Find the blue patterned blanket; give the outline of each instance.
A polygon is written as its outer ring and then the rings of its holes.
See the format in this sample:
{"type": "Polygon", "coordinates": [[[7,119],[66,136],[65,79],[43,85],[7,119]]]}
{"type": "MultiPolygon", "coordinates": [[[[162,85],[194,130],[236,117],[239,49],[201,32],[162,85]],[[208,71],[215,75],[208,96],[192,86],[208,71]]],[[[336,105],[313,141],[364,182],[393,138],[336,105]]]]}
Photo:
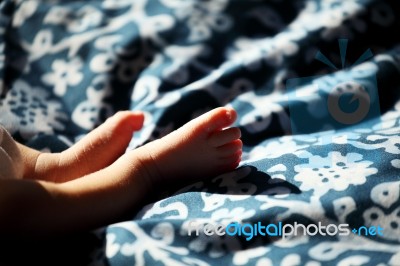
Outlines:
{"type": "MultiPolygon", "coordinates": [[[[171,191],[146,206],[128,220],[70,239],[48,244],[46,248],[59,257],[52,264],[87,265],[376,265],[400,265],[400,33],[399,6],[396,1],[280,0],[263,1],[259,0],[99,0],[77,1],[1,0],[0,5],[0,123],[5,125],[17,140],[36,149],[55,152],[64,150],[118,110],[143,110],[146,114],[146,122],[142,131],[134,136],[129,148],[134,148],[168,133],[200,114],[218,106],[232,106],[237,110],[244,146],[243,162],[235,171],[171,191]]],[[[18,259],[50,260],[47,252],[35,250],[18,259]]]]}

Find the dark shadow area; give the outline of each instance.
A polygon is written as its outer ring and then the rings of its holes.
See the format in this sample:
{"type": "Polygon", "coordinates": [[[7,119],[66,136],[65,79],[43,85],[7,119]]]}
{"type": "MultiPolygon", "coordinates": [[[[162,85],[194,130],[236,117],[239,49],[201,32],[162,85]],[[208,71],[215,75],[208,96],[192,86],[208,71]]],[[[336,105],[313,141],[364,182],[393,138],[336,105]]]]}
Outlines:
{"type": "Polygon", "coordinates": [[[223,174],[217,177],[208,178],[201,180],[204,184],[200,187],[194,186],[190,187],[190,183],[182,184],[182,182],[176,183],[171,183],[155,188],[154,196],[157,196],[157,200],[159,200],[175,195],[188,192],[203,192],[206,187],[207,192],[213,194],[225,194],[229,193],[229,195],[267,195],[271,196],[287,194],[300,194],[301,190],[295,185],[285,180],[277,182],[269,182],[272,178],[266,173],[259,170],[254,166],[242,166],[231,172],[223,174]],[[247,190],[237,190],[232,193],[227,191],[225,187],[218,186],[223,182],[224,179],[234,178],[233,173],[247,168],[250,170],[248,174],[242,177],[238,183],[249,183],[255,185],[258,189],[253,193],[247,190]],[[189,189],[181,189],[187,186],[189,186],[189,189]]]}
{"type": "Polygon", "coordinates": [[[1,239],[0,244],[0,265],[4,266],[43,265],[54,265],[67,266],[71,265],[82,266],[90,264],[90,255],[94,249],[101,246],[101,240],[97,238],[94,234],[88,233],[83,233],[78,235],[73,235],[66,237],[37,241],[30,241],[22,239],[1,239]]]}

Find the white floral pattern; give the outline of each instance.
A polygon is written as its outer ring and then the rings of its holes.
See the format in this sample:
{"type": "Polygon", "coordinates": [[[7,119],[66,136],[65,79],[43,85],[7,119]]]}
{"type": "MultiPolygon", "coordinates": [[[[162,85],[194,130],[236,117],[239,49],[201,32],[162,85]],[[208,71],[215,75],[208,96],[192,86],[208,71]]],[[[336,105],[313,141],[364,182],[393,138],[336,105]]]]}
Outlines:
{"type": "Polygon", "coordinates": [[[64,95],[67,91],[68,86],[74,86],[79,84],[83,79],[83,75],[80,71],[83,65],[83,64],[79,59],[75,59],[68,62],[61,60],[55,60],[52,64],[52,68],[53,72],[44,75],[42,79],[45,83],[49,85],[53,85],[53,89],[55,94],[59,96],[64,95]]]}
{"type": "Polygon", "coordinates": [[[309,159],[309,163],[296,165],[294,169],[298,173],[293,179],[302,183],[300,187],[301,190],[306,191],[313,189],[315,194],[319,194],[322,195],[326,193],[330,190],[342,191],[347,189],[351,185],[360,185],[365,183],[367,177],[378,172],[377,168],[370,167],[373,163],[369,161],[362,161],[363,157],[361,154],[355,153],[349,153],[344,156],[339,153],[341,152],[330,152],[327,157],[322,157],[318,155],[312,156],[309,159]]]}
{"type": "Polygon", "coordinates": [[[14,134],[18,132],[23,138],[28,139],[33,137],[40,133],[50,134],[54,134],[55,130],[62,130],[66,128],[63,123],[67,117],[62,111],[62,105],[58,101],[50,100],[49,94],[44,89],[32,87],[28,84],[22,81],[20,81],[15,83],[13,87],[7,95],[5,99],[0,100],[0,123],[4,125],[10,132],[14,134]]]}
{"type": "Polygon", "coordinates": [[[187,20],[187,25],[190,30],[189,40],[193,42],[211,38],[213,30],[225,32],[231,28],[232,22],[231,18],[223,12],[229,2],[226,0],[209,1],[201,2],[189,0],[190,1],[182,0],[162,0],[163,4],[176,10],[175,13],[179,20],[187,20]]]}
{"type": "Polygon", "coordinates": [[[229,53],[229,57],[234,61],[239,61],[250,68],[258,68],[263,60],[267,64],[278,67],[284,62],[285,57],[289,57],[297,53],[299,48],[295,41],[305,37],[306,32],[301,30],[285,32],[279,34],[273,38],[262,39],[258,40],[250,39],[240,39],[236,41],[235,46],[236,49],[229,53]]]}

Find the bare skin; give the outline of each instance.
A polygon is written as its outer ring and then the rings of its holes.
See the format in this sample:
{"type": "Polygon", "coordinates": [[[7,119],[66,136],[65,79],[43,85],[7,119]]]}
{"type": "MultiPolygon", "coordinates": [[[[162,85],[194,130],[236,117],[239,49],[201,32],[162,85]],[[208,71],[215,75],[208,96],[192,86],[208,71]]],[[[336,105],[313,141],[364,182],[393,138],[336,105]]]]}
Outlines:
{"type": "Polygon", "coordinates": [[[5,132],[0,132],[0,206],[0,235],[51,236],[84,230],[89,230],[117,221],[131,210],[140,206],[146,196],[157,186],[164,185],[170,182],[189,182],[216,175],[235,169],[240,162],[242,145],[239,128],[228,128],[236,120],[236,113],[233,109],[220,107],[213,110],[189,122],[177,130],[160,139],[128,152],[125,151],[134,131],[140,130],[143,125],[144,115],[140,112],[119,112],[93,131],[72,147],[61,153],[42,153],[17,143],[5,132]]]}

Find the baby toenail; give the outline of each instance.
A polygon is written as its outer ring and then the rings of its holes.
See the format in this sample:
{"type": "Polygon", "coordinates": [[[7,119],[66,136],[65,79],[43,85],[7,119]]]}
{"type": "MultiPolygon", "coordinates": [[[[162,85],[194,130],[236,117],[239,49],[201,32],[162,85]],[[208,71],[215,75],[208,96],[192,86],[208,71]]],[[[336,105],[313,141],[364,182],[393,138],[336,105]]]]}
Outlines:
{"type": "Polygon", "coordinates": [[[229,120],[232,120],[233,114],[232,115],[232,110],[230,109],[229,108],[226,112],[226,114],[229,120]]]}

